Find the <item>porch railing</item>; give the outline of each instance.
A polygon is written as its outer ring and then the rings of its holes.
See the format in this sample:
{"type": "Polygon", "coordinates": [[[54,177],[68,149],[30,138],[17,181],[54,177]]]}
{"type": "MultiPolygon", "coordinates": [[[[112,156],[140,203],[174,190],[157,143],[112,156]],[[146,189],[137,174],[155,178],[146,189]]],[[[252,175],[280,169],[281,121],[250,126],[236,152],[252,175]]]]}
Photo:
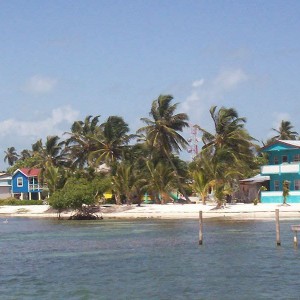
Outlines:
{"type": "Polygon", "coordinates": [[[272,174],[291,173],[299,173],[300,175],[300,164],[298,163],[285,163],[287,164],[274,165],[270,165],[262,166],[261,170],[261,174],[264,175],[272,174]]]}
{"type": "Polygon", "coordinates": [[[35,191],[39,191],[43,190],[47,188],[47,185],[41,185],[37,183],[33,184],[29,184],[29,191],[31,192],[35,191]]]}

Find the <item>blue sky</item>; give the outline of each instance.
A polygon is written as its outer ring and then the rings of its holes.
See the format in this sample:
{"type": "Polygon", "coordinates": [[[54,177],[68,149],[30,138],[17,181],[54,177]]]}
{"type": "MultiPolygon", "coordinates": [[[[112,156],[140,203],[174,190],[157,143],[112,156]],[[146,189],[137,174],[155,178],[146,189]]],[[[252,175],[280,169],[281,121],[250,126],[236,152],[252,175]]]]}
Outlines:
{"type": "Polygon", "coordinates": [[[141,126],[140,118],[148,116],[152,101],[162,94],[172,94],[175,102],[180,102],[179,111],[188,113],[191,124],[197,124],[210,130],[213,126],[208,111],[212,105],[234,107],[241,117],[247,117],[246,129],[258,140],[265,140],[272,135],[271,128],[276,128],[281,120],[290,120],[300,133],[299,103],[300,87],[300,49],[299,28],[300,1],[246,1],[141,0],[37,1],[10,1],[0,1],[0,97],[1,101],[0,122],[0,168],[8,167],[3,163],[4,151],[13,145],[19,152],[24,149],[31,149],[31,144],[50,135],[63,135],[75,120],[82,120],[88,115],[101,115],[100,123],[110,115],[119,115],[123,117],[133,132],[141,126]]]}

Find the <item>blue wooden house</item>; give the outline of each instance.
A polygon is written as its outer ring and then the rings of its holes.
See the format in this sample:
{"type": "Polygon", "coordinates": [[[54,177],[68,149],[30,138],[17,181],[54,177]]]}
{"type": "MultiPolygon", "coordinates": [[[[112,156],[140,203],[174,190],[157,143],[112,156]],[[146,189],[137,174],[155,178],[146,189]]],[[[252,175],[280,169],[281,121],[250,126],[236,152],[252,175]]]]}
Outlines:
{"type": "Polygon", "coordinates": [[[262,151],[268,154],[268,165],[262,166],[261,169],[261,175],[266,176],[270,176],[269,191],[265,191],[261,192],[261,203],[283,203],[283,182],[288,180],[290,188],[289,196],[287,198],[287,203],[300,203],[300,141],[292,140],[278,140],[275,142],[262,148],[262,151]]]}
{"type": "Polygon", "coordinates": [[[18,198],[22,200],[41,200],[41,192],[43,191],[43,187],[40,183],[39,177],[40,173],[40,169],[36,169],[22,168],[23,169],[18,169],[13,173],[12,178],[12,191],[13,197],[18,198]]]}

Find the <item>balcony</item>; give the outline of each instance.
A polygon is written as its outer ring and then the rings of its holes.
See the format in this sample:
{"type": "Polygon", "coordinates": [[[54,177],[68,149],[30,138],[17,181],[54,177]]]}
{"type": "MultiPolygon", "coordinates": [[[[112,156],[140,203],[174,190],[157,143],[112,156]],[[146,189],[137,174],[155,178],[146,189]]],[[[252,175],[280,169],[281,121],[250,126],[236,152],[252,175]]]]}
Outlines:
{"type": "Polygon", "coordinates": [[[47,187],[46,185],[41,185],[37,183],[33,183],[35,184],[29,184],[29,192],[37,192],[41,191],[48,188],[47,187]]]}
{"type": "Polygon", "coordinates": [[[261,174],[264,175],[274,174],[289,173],[299,173],[300,175],[300,166],[299,162],[295,163],[286,163],[279,165],[270,165],[262,166],[261,169],[261,174]]]}

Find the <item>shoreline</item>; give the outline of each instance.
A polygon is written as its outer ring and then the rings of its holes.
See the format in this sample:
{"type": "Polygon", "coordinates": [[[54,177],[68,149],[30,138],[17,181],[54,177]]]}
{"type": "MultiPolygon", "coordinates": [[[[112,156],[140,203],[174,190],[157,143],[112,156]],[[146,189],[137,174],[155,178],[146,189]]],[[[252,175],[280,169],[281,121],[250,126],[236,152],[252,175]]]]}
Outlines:
{"type": "MultiPolygon", "coordinates": [[[[216,218],[221,219],[248,220],[275,220],[275,210],[279,208],[280,219],[291,219],[300,220],[300,203],[291,204],[287,206],[279,204],[263,204],[259,203],[258,205],[237,203],[238,204],[228,204],[223,208],[219,209],[215,209],[215,204],[209,204],[205,205],[199,204],[167,204],[163,205],[157,204],[142,204],[141,206],[133,205],[128,206],[124,205],[119,206],[115,205],[105,205],[101,206],[101,211],[96,214],[104,219],[185,219],[198,219],[200,210],[203,214],[203,219],[212,219],[216,218]]],[[[0,206],[0,218],[20,217],[41,218],[52,218],[57,219],[58,215],[56,211],[52,209],[49,205],[24,205],[22,206],[0,206]]],[[[73,213],[70,211],[63,211],[61,214],[61,219],[68,219],[73,213]]]]}

